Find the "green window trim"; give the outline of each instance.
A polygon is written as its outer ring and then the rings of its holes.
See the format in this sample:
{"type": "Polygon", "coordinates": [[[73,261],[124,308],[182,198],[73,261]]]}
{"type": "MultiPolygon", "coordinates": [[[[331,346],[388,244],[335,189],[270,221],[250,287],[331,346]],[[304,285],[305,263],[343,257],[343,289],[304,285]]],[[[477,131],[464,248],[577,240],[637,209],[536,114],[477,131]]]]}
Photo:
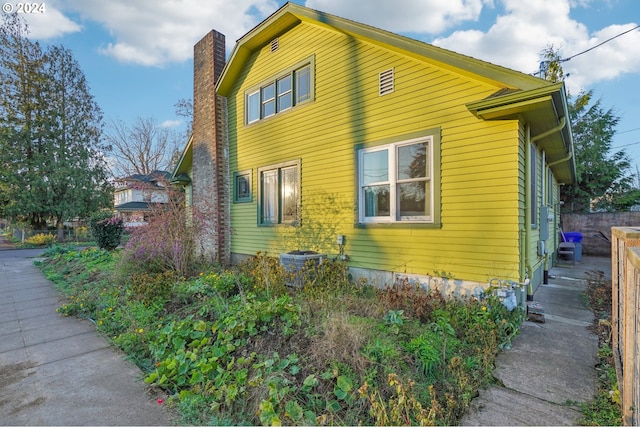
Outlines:
{"type": "Polygon", "coordinates": [[[257,222],[259,226],[274,226],[282,224],[294,225],[299,224],[301,204],[301,159],[285,162],[258,168],[257,180],[258,184],[258,195],[257,222]]]}
{"type": "Polygon", "coordinates": [[[245,113],[245,125],[250,125],[279,114],[294,109],[315,99],[314,83],[315,67],[315,57],[311,56],[287,69],[275,76],[245,91],[244,95],[245,113]]]}
{"type": "Polygon", "coordinates": [[[239,171],[233,173],[233,203],[248,203],[252,202],[253,198],[252,170],[250,168],[249,170],[239,171]]]}
{"type": "MultiPolygon", "coordinates": [[[[355,221],[356,227],[401,227],[441,228],[441,202],[440,198],[441,172],[441,132],[440,127],[397,136],[376,142],[359,144],[355,147],[356,167],[356,208],[355,221]],[[426,152],[413,160],[422,158],[427,164],[425,170],[412,176],[402,171],[403,159],[408,153],[406,149],[421,146],[426,148],[426,152]],[[404,207],[402,194],[406,193],[407,187],[416,186],[422,188],[425,206],[422,214],[404,207]],[[388,210],[371,207],[372,191],[366,191],[372,187],[386,188],[388,193],[388,210]],[[383,165],[386,159],[388,168],[371,168],[373,164],[383,165]],[[365,167],[370,167],[369,178],[365,176],[365,167]],[[370,159],[366,159],[366,155],[372,155],[370,159]]],[[[376,195],[377,202],[387,201],[376,195]]],[[[416,202],[421,197],[415,197],[416,202]]],[[[410,207],[416,204],[410,202],[410,207]]]]}

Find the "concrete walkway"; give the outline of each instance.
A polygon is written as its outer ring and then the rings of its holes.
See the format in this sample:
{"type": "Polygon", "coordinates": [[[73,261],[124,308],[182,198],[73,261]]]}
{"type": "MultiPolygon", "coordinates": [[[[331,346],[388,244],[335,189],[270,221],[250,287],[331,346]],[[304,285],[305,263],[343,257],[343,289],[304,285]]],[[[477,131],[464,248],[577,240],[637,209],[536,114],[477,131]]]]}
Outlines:
{"type": "Polygon", "coordinates": [[[596,270],[604,272],[607,278],[611,278],[611,262],[609,258],[583,257],[582,262],[572,266],[553,267],[550,271],[549,285],[540,285],[534,295],[534,301],[541,304],[545,312],[545,323],[524,322],[520,334],[514,339],[512,349],[503,351],[497,358],[494,375],[502,384],[481,391],[480,396],[473,401],[470,409],[461,421],[461,425],[511,425],[575,425],[581,413],[574,403],[590,401],[596,392],[598,383],[595,368],[597,361],[598,337],[587,329],[594,320],[593,313],[587,309],[582,295],[586,284],[587,272],[596,270]]]}
{"type": "Polygon", "coordinates": [[[142,380],[141,371],[97,333],[93,324],[89,321],[58,315],[55,310],[61,303],[59,293],[34,265],[30,256],[37,256],[38,250],[10,250],[3,246],[0,256],[0,425],[174,425],[170,411],[156,401],[158,396],[152,395],[142,380]]]}

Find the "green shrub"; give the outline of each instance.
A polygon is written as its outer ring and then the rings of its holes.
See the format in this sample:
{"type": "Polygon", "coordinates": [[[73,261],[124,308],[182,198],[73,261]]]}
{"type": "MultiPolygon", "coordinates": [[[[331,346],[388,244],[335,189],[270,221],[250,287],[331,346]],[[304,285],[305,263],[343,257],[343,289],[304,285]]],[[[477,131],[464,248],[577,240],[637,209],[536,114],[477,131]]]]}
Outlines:
{"type": "Polygon", "coordinates": [[[72,251],[76,251],[77,247],[74,245],[62,245],[54,244],[46,249],[43,254],[43,256],[48,257],[53,257],[57,255],[61,255],[72,251]]]}
{"type": "Polygon", "coordinates": [[[102,249],[113,250],[120,244],[122,234],[124,230],[123,222],[121,218],[114,217],[108,212],[99,212],[91,216],[90,221],[90,226],[98,247],[102,249]]]}

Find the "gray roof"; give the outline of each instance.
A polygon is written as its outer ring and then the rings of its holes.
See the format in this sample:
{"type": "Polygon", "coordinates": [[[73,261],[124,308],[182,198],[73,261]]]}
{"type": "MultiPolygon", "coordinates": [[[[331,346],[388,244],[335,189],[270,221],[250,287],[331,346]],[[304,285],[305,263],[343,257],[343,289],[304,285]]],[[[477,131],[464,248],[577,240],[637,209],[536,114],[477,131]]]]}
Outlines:
{"type": "Polygon", "coordinates": [[[125,203],[115,206],[116,211],[146,211],[150,210],[153,204],[149,202],[143,202],[135,201],[133,202],[129,202],[125,203]]]}

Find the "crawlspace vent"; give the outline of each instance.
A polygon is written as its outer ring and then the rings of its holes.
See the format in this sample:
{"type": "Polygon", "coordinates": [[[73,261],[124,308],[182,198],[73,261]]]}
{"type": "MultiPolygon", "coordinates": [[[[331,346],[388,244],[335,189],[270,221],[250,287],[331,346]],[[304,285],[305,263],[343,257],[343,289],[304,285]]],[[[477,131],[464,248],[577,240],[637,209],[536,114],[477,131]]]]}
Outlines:
{"type": "Polygon", "coordinates": [[[382,96],[394,92],[394,68],[379,73],[379,95],[382,96]]]}

